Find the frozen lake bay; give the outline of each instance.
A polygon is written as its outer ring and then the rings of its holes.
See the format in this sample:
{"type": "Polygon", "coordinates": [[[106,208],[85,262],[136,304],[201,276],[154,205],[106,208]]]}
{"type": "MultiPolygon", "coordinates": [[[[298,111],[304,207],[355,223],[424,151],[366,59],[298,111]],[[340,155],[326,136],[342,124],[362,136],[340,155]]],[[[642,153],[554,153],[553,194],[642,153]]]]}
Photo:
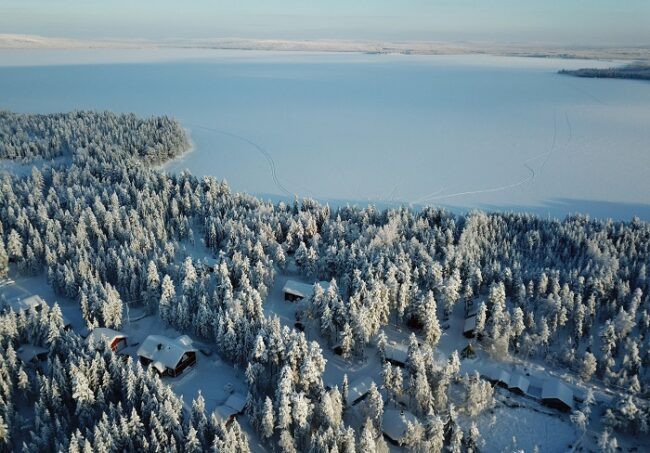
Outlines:
{"type": "Polygon", "coordinates": [[[107,109],[144,115],[166,113],[179,119],[190,132],[196,149],[165,167],[170,171],[189,170],[198,175],[211,175],[227,180],[234,189],[270,198],[309,196],[329,203],[432,204],[458,209],[521,210],[560,217],[573,212],[628,220],[635,215],[650,221],[650,83],[638,81],[573,78],[556,74],[559,69],[612,66],[609,62],[478,56],[418,56],[235,51],[127,51],[117,54],[98,51],[0,51],[0,108],[23,112],[51,112],[78,109],[107,109]]]}

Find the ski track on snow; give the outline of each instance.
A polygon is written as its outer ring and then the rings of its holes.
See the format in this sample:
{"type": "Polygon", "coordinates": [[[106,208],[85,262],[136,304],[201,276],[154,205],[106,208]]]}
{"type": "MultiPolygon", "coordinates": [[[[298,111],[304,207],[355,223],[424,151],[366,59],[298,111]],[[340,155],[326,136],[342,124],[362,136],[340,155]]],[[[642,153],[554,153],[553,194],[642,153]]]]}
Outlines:
{"type": "Polygon", "coordinates": [[[195,124],[192,126],[208,131],[230,137],[248,144],[257,150],[267,160],[271,172],[272,178],[277,188],[281,190],[286,195],[289,197],[295,197],[296,195],[288,190],[280,181],[277,175],[275,160],[269,152],[257,143],[245,137],[224,130],[195,124]]]}
{"type": "MultiPolygon", "coordinates": [[[[544,167],[557,147],[557,111],[554,111],[552,143],[548,151],[532,157],[523,162],[523,166],[529,171],[529,175],[516,182],[509,184],[490,188],[473,190],[443,195],[437,195],[445,190],[444,188],[430,194],[419,198],[409,203],[410,205],[453,198],[463,196],[498,192],[516,188],[529,182],[533,182],[539,173],[544,167]],[[544,159],[537,172],[529,163],[543,157],[544,159]]],[[[565,111],[565,116],[569,129],[569,138],[567,143],[571,141],[572,137],[572,129],[568,118],[568,114],[565,111]]]]}

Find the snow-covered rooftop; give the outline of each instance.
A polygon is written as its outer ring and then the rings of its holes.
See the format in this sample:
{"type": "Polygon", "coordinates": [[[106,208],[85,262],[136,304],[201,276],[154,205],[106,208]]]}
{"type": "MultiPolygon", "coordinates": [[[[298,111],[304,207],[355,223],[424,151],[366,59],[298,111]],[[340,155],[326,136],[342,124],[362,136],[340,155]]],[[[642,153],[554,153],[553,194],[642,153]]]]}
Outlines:
{"type": "Polygon", "coordinates": [[[16,351],[18,357],[23,363],[27,363],[31,361],[39,355],[49,353],[48,349],[41,347],[27,344],[22,346],[16,351]]]}
{"type": "Polygon", "coordinates": [[[521,392],[526,393],[530,384],[529,380],[521,374],[516,373],[511,375],[510,380],[508,384],[508,389],[519,389],[521,392]]]}
{"type": "Polygon", "coordinates": [[[19,313],[23,311],[29,310],[31,308],[37,309],[45,305],[45,301],[41,297],[37,295],[32,295],[25,298],[18,298],[10,300],[6,302],[7,307],[12,309],[14,312],[19,313]]]}
{"type": "Polygon", "coordinates": [[[108,328],[95,328],[88,336],[86,340],[88,342],[94,341],[96,342],[105,341],[110,345],[115,339],[122,338],[128,338],[128,335],[118,331],[108,328]]]}
{"type": "Polygon", "coordinates": [[[361,379],[354,382],[349,385],[348,396],[346,403],[349,407],[360,398],[364,396],[369,391],[371,386],[374,381],[369,377],[365,377],[361,379]]]}
{"type": "Polygon", "coordinates": [[[402,363],[406,363],[408,358],[408,353],[407,346],[403,344],[399,343],[394,343],[390,342],[392,343],[387,344],[385,350],[385,355],[386,359],[392,361],[402,363]]]}
{"type": "Polygon", "coordinates": [[[403,438],[407,429],[407,423],[409,422],[413,423],[417,421],[417,417],[413,414],[405,410],[393,409],[385,409],[383,417],[383,432],[391,439],[399,443],[403,438]]]}
{"type": "Polygon", "coordinates": [[[242,395],[237,393],[233,393],[222,405],[216,407],[214,410],[215,415],[222,421],[227,421],[231,417],[242,412],[246,404],[246,398],[242,395]]]}
{"type": "Polygon", "coordinates": [[[503,384],[508,385],[510,381],[510,373],[498,366],[494,365],[488,366],[483,368],[481,374],[489,380],[498,382],[503,384]]]}
{"type": "Polygon", "coordinates": [[[544,383],[542,389],[542,400],[551,399],[556,399],[561,401],[570,408],[573,408],[573,391],[561,381],[559,379],[549,378],[544,383]]]}
{"type": "Polygon", "coordinates": [[[476,327],[476,323],[477,319],[475,315],[470,317],[466,318],[464,324],[464,333],[473,331],[476,327]]]}
{"type": "MultiPolygon", "coordinates": [[[[310,297],[313,293],[314,289],[314,285],[295,281],[293,280],[287,280],[282,290],[283,293],[287,293],[298,297],[305,298],[310,297]]],[[[327,290],[329,286],[329,282],[322,281],[314,284],[319,284],[323,290],[327,290]]]]}
{"type": "Polygon", "coordinates": [[[237,411],[237,413],[243,411],[246,404],[246,399],[244,395],[238,393],[234,393],[230,395],[224,404],[225,405],[230,407],[237,411]]]}
{"type": "Polygon", "coordinates": [[[190,352],[196,352],[196,350],[192,345],[191,339],[185,335],[179,337],[175,339],[160,335],[149,335],[143,342],[137,351],[137,355],[152,360],[155,367],[161,372],[168,368],[175,368],[185,353],[190,352]]]}

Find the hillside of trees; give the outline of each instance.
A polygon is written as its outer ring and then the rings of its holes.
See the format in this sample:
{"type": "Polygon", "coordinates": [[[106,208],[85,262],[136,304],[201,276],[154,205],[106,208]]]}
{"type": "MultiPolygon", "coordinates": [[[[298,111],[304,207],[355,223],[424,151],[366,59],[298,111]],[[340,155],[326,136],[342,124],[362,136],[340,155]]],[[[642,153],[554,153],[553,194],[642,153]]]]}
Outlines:
{"type": "MultiPolygon", "coordinates": [[[[465,431],[457,421],[458,414],[474,417],[491,406],[493,395],[478,376],[459,376],[458,354],[442,366],[434,359],[443,321],[456,304],[475,300],[479,307],[477,328],[482,346],[497,358],[511,355],[537,359],[628,392],[605,415],[608,439],[616,432],[647,435],[650,418],[650,304],[649,300],[650,224],[641,221],[617,222],[574,216],[552,221],[531,215],[473,212],[463,216],[432,208],[418,210],[345,207],[333,210],[310,199],[274,204],[231,191],[225,183],[210,177],[197,178],[187,173],[167,175],[150,167],[188,149],[188,138],[175,120],[89,112],[49,115],[0,114],[0,157],[18,159],[70,155],[71,163],[34,170],[29,177],[5,175],[0,180],[0,277],[7,273],[10,264],[26,275],[45,272],[55,292],[78,301],[87,326],[121,327],[123,304],[141,305],[177,329],[214,344],[221,357],[244,368],[249,389],[248,415],[260,438],[282,451],[381,451],[381,417],[384,403],[376,387],[368,397],[366,422],[358,434],[343,421],[346,381],[328,391],[321,380],[325,364],[321,348],[339,344],[345,357],[363,356],[365,346],[379,343],[388,324],[414,325],[423,342],[412,337],[404,371],[385,366],[383,386],[394,396],[408,395],[409,409],[426,421],[409,427],[406,446],[415,451],[476,451],[480,434],[474,425],[465,431]],[[276,275],[292,260],[305,277],[332,282],[327,292],[317,290],[309,302],[312,317],[319,320],[326,345],[307,341],[305,334],[281,325],[278,318],[265,316],[262,306],[276,275]],[[176,263],[179,241],[201,239],[219,260],[214,274],[199,272],[201,263],[189,258],[176,263]]],[[[0,318],[3,376],[0,443],[5,450],[79,450],[105,444],[106,449],[194,451],[215,447],[217,451],[241,451],[247,448],[237,426],[225,430],[199,410],[188,420],[174,395],[137,364],[116,362],[109,354],[95,354],[77,346],[75,334],[63,333],[54,307],[49,314],[0,318]],[[54,364],[48,375],[24,376],[9,351],[26,339],[48,347],[54,364]],[[36,414],[25,423],[16,406],[33,405],[36,414]],[[31,385],[26,402],[14,389],[31,385]]]]}

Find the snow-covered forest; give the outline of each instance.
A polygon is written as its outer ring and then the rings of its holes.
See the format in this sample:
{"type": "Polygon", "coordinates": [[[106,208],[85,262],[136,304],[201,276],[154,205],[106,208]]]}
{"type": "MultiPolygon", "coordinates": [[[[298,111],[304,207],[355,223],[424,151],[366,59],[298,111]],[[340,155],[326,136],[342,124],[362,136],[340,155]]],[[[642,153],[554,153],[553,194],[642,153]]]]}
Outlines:
{"type": "MultiPolygon", "coordinates": [[[[248,421],[264,444],[277,451],[348,452],[384,451],[390,446],[381,434],[386,416],[394,407],[413,415],[398,443],[412,451],[482,451],[484,442],[476,418],[494,408],[497,390],[477,373],[461,373],[461,356],[466,343],[440,361],[439,344],[460,306],[476,313],[471,349],[483,351],[497,363],[508,359],[544,364],[574,377],[583,385],[615,389],[615,397],[597,413],[590,391],[569,417],[580,431],[597,427],[598,448],[613,452],[619,438],[632,435],[647,439],[650,420],[650,275],[650,224],[641,221],[617,222],[573,216],[559,222],[530,215],[474,212],[461,216],[430,207],[420,210],[346,207],[333,210],[310,199],[274,204],[235,192],[216,178],[162,173],[153,166],[187,151],[190,141],[178,123],[167,117],[141,119],[131,115],[89,112],[48,115],[26,115],[1,112],[0,117],[0,159],[46,160],[27,176],[5,174],[0,181],[0,276],[45,274],[56,294],[77,301],[87,328],[122,326],[126,308],[140,307],[178,330],[215,347],[220,357],[246,371],[248,421]],[[265,312],[265,303],[278,275],[293,270],[308,282],[329,281],[327,288],[316,285],[301,314],[303,323],[317,327],[315,338],[265,312]],[[368,353],[378,354],[381,379],[371,385],[360,410],[346,405],[351,391],[347,376],[335,385],[324,384],[325,352],[333,350],[349,363],[368,361],[368,353]],[[387,335],[394,329],[409,332],[404,367],[392,364],[387,355],[387,335]],[[213,273],[207,260],[177,257],[182,243],[203,244],[215,258],[213,273]]],[[[189,412],[155,373],[129,358],[86,346],[75,331],[64,330],[60,310],[56,306],[42,311],[6,312],[0,319],[0,398],[0,445],[3,450],[46,451],[247,451],[250,445],[236,420],[227,426],[206,412],[199,397],[189,412]],[[47,349],[48,367],[31,369],[16,358],[16,351],[26,343],[47,349]]]]}

